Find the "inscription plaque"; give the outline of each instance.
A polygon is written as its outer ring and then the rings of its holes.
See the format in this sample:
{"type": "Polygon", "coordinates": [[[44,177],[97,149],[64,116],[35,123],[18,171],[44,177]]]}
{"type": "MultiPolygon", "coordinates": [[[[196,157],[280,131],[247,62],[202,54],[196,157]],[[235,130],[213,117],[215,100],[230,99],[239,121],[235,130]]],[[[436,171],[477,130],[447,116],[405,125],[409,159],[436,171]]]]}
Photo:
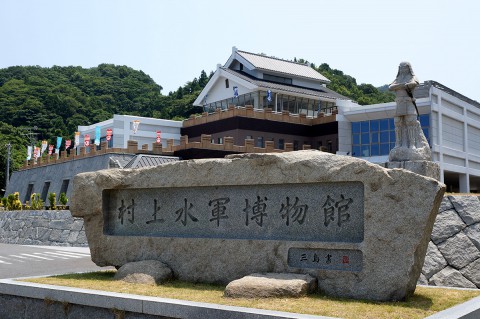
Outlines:
{"type": "Polygon", "coordinates": [[[295,248],[290,248],[288,252],[288,264],[290,267],[301,268],[310,268],[330,270],[361,271],[363,263],[363,253],[359,250],[329,249],[317,249],[295,248]]]}
{"type": "Polygon", "coordinates": [[[357,243],[363,241],[364,233],[364,187],[362,182],[341,182],[337,183],[323,183],[225,186],[209,187],[189,187],[142,189],[109,189],[103,191],[104,234],[114,236],[145,236],[199,238],[247,239],[268,240],[347,242],[357,243]]]}

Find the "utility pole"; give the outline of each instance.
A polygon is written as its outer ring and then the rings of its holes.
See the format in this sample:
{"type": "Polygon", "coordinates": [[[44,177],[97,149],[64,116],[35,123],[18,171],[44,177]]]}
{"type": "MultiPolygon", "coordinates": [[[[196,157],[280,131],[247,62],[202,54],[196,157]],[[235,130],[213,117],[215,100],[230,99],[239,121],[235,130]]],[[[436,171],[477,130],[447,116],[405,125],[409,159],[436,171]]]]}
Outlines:
{"type": "Polygon", "coordinates": [[[5,189],[7,189],[9,182],[9,178],[10,162],[11,148],[11,144],[9,143],[5,146],[7,146],[7,157],[6,170],[6,174],[5,189]]]}

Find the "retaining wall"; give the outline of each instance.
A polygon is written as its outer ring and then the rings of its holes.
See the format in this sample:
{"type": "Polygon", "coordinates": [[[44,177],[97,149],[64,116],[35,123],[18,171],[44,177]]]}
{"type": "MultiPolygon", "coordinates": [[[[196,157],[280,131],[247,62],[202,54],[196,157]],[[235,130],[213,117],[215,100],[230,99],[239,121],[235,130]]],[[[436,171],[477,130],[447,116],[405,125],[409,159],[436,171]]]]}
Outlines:
{"type": "Polygon", "coordinates": [[[79,218],[73,218],[69,210],[40,210],[38,211],[26,210],[24,211],[0,211],[0,243],[31,245],[73,246],[88,246],[83,224],[83,219],[79,218]]]}
{"type": "Polygon", "coordinates": [[[419,284],[469,288],[480,288],[480,198],[476,196],[445,196],[440,207],[433,229],[424,264],[421,275],[419,280],[419,284]]]}

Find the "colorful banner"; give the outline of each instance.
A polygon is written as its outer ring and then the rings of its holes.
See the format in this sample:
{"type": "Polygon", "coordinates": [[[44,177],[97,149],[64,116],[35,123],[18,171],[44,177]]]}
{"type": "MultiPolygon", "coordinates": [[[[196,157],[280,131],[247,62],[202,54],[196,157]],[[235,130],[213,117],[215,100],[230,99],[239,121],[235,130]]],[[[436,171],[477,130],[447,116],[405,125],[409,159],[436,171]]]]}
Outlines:
{"type": "Polygon", "coordinates": [[[27,160],[30,160],[32,157],[32,146],[27,146],[27,160]]]}
{"type": "Polygon", "coordinates": [[[43,154],[48,147],[48,142],[47,140],[43,140],[41,146],[41,154],[43,154]]]}
{"type": "Polygon", "coordinates": [[[106,140],[109,141],[110,141],[113,133],[113,130],[111,129],[107,129],[106,132],[106,140]]]}
{"type": "Polygon", "coordinates": [[[98,146],[99,145],[100,145],[101,129],[99,126],[96,126],[95,129],[95,137],[94,144],[98,146]]]}
{"type": "Polygon", "coordinates": [[[36,159],[40,157],[41,155],[40,151],[40,147],[35,147],[34,150],[34,159],[36,159]]]}
{"type": "Polygon", "coordinates": [[[233,87],[234,97],[235,98],[239,97],[238,96],[238,88],[239,87],[235,86],[233,87]]]}
{"type": "Polygon", "coordinates": [[[80,132],[75,132],[75,143],[74,148],[77,148],[80,144],[80,132]]]}
{"type": "Polygon", "coordinates": [[[159,144],[161,143],[161,131],[156,131],[156,143],[159,144]]]}
{"type": "Polygon", "coordinates": [[[267,101],[270,102],[272,101],[272,94],[271,90],[267,90],[267,101]]]}
{"type": "Polygon", "coordinates": [[[56,149],[60,149],[62,142],[62,137],[57,137],[56,148],[56,149]]]}
{"type": "Polygon", "coordinates": [[[71,144],[71,140],[66,140],[65,143],[65,149],[66,151],[69,147],[70,149],[71,144]]]}
{"type": "Polygon", "coordinates": [[[132,125],[132,129],[134,134],[136,134],[136,133],[138,130],[140,122],[139,120],[133,120],[132,125]]]}
{"type": "Polygon", "coordinates": [[[49,150],[48,154],[51,155],[52,155],[53,149],[54,149],[54,145],[49,145],[49,150]]]}
{"type": "Polygon", "coordinates": [[[87,147],[90,145],[90,136],[89,134],[85,134],[84,137],[84,146],[87,147]]]}

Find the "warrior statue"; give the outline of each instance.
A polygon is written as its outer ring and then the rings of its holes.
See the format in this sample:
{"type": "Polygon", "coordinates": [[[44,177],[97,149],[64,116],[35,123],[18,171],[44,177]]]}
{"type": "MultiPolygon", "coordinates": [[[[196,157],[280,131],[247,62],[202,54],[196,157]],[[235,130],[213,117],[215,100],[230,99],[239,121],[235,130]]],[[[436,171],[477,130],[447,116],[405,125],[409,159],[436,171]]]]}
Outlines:
{"type": "Polygon", "coordinates": [[[396,95],[396,110],[394,118],[395,128],[395,138],[396,136],[395,148],[390,151],[389,157],[390,161],[427,160],[431,160],[431,153],[430,148],[421,128],[420,124],[417,119],[418,111],[415,100],[413,96],[413,91],[419,83],[409,62],[404,62],[400,63],[397,76],[393,83],[389,85],[389,90],[394,91],[396,95]]]}

